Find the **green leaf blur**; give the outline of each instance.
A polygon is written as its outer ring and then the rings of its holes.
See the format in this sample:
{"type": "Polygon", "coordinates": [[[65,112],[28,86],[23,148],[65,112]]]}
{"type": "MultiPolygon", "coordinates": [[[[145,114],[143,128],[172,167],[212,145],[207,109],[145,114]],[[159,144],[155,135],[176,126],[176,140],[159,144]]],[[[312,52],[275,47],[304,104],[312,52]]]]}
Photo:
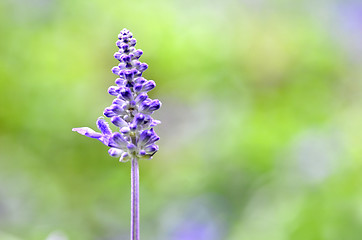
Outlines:
{"type": "Polygon", "coordinates": [[[118,63],[113,57],[118,32],[127,27],[138,40],[137,46],[145,52],[140,60],[150,65],[144,76],[155,81],[158,87],[150,93],[152,98],[159,98],[164,105],[155,115],[163,123],[156,129],[160,136],[160,149],[153,160],[140,162],[141,238],[147,240],[358,240],[362,237],[362,147],[362,75],[361,20],[362,4],[354,0],[304,1],[200,0],[153,1],[17,0],[2,0],[0,6],[0,240],[99,240],[128,239],[130,208],[130,166],[108,156],[106,146],[96,141],[71,132],[72,127],[95,126],[95,122],[112,100],[106,91],[116,78],[109,70],[118,63]]]}

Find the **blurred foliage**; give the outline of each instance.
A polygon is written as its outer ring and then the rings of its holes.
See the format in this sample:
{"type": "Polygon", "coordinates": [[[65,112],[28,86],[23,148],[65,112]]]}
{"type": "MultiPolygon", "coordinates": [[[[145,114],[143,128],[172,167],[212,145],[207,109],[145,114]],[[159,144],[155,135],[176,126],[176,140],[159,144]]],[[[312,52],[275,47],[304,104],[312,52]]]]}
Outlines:
{"type": "Polygon", "coordinates": [[[153,160],[141,162],[141,238],[152,240],[262,240],[266,239],[321,240],[360,239],[362,222],[361,157],[362,128],[361,93],[362,34],[360,34],[362,5],[357,1],[253,1],[249,0],[205,1],[156,1],[2,0],[0,7],[0,239],[54,240],[58,239],[128,239],[129,222],[130,166],[108,156],[106,146],[71,132],[72,127],[88,126],[95,127],[95,121],[113,98],[105,93],[115,78],[110,69],[117,63],[113,56],[117,34],[124,27],[131,29],[138,41],[137,47],[144,50],[143,61],[150,65],[144,77],[156,80],[158,87],[151,92],[152,97],[160,99],[164,104],[157,117],[164,123],[157,129],[161,138],[159,151],[153,160]]]}

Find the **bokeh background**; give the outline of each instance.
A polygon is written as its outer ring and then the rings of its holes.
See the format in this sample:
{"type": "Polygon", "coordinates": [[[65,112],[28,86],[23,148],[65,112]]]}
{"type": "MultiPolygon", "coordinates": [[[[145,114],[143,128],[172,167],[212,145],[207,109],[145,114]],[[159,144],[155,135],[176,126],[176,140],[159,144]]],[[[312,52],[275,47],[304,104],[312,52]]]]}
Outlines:
{"type": "Polygon", "coordinates": [[[144,76],[157,82],[157,88],[151,92],[151,97],[160,99],[164,104],[156,116],[164,123],[155,129],[161,137],[160,150],[153,160],[140,162],[141,238],[147,240],[359,240],[362,236],[362,104],[362,2],[357,0],[302,1],[270,0],[159,0],[115,1],[57,0],[1,0],[0,8],[0,240],[104,240],[129,239],[130,195],[130,163],[122,164],[107,155],[107,148],[99,142],[79,135],[70,130],[74,127],[88,126],[95,129],[95,122],[112,100],[106,91],[116,78],[110,70],[117,62],[113,57],[117,35],[124,27],[129,28],[138,40],[137,47],[145,51],[142,60],[150,65],[144,76]]]}

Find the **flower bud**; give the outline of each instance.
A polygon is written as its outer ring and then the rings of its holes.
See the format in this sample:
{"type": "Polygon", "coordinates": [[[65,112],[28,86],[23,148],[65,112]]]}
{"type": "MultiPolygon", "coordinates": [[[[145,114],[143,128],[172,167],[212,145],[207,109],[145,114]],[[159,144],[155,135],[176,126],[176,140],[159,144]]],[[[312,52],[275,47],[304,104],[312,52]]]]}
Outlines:
{"type": "Polygon", "coordinates": [[[118,75],[120,71],[120,68],[116,66],[111,69],[111,70],[114,74],[118,75]]]}
{"type": "Polygon", "coordinates": [[[155,88],[156,85],[154,81],[152,80],[150,80],[146,82],[143,86],[142,90],[146,92],[150,91],[155,88]]]}
{"type": "Polygon", "coordinates": [[[128,101],[132,100],[133,98],[132,94],[129,88],[125,87],[121,88],[119,92],[122,99],[128,101]]]}
{"type": "Polygon", "coordinates": [[[136,104],[140,104],[138,103],[145,101],[148,97],[146,93],[142,93],[140,94],[135,98],[136,104]]]}
{"type": "Polygon", "coordinates": [[[115,148],[110,148],[108,151],[109,155],[113,157],[120,157],[122,155],[123,151],[119,149],[115,148]]]}
{"type": "Polygon", "coordinates": [[[110,95],[117,96],[119,93],[119,87],[112,86],[108,88],[108,92],[110,95]]]}
{"type": "Polygon", "coordinates": [[[154,111],[159,109],[161,106],[161,102],[157,99],[152,101],[148,110],[150,111],[154,111]]]}
{"type": "Polygon", "coordinates": [[[142,73],[143,72],[148,68],[148,65],[145,63],[141,63],[139,69],[142,73]]]}
{"type": "Polygon", "coordinates": [[[123,120],[123,119],[118,116],[114,116],[111,118],[111,122],[116,126],[119,127],[123,127],[128,126],[127,122],[123,120]]]}

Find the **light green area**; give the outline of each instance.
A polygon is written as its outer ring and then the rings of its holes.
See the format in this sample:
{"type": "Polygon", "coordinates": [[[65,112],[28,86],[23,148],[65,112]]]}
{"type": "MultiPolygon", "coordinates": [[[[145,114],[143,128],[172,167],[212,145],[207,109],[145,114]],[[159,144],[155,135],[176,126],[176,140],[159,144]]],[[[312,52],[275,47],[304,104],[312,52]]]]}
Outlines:
{"type": "Polygon", "coordinates": [[[164,106],[155,115],[164,123],[156,129],[160,136],[160,150],[151,161],[140,162],[141,234],[144,240],[195,240],[178,237],[177,232],[187,233],[196,223],[209,226],[214,237],[201,237],[197,240],[360,240],[362,235],[362,147],[362,83],[362,54],[353,49],[352,34],[343,36],[343,23],[339,19],[349,20],[334,1],[317,4],[313,1],[170,1],[131,1],[39,0],[23,1],[2,0],[0,7],[0,239],[55,240],[56,232],[70,240],[97,240],[128,239],[130,200],[130,166],[108,156],[106,147],[99,142],[79,135],[70,130],[74,127],[88,126],[95,129],[95,122],[112,100],[106,91],[116,77],[109,71],[117,62],[113,57],[118,32],[125,27],[132,31],[144,53],[142,60],[150,65],[144,76],[157,82],[157,87],[150,95],[161,100],[164,106]]]}

